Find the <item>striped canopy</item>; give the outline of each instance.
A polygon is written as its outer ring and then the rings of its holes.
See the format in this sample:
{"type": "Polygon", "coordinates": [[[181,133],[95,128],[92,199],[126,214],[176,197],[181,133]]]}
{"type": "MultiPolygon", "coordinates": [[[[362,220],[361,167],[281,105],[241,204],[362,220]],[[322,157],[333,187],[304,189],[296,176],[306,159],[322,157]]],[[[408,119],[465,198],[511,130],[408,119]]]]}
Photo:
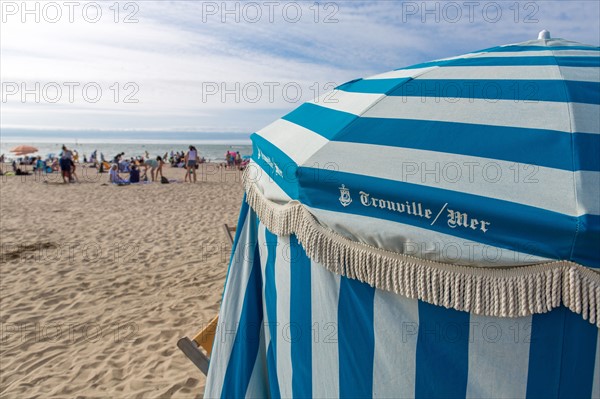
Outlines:
{"type": "Polygon", "coordinates": [[[498,47],[400,69],[341,85],[335,90],[305,104],[253,135],[253,159],[244,177],[246,191],[226,285],[206,389],[206,397],[557,397],[600,397],[600,276],[595,269],[600,267],[600,48],[558,39],[544,39],[498,47]]]}

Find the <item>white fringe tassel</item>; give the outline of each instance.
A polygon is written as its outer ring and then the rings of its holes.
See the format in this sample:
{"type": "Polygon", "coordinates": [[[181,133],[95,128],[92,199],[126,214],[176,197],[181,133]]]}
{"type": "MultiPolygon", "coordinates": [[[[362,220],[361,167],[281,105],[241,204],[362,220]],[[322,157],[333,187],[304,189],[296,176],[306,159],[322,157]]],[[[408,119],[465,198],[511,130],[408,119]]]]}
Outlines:
{"type": "Polygon", "coordinates": [[[245,178],[246,199],[249,205],[257,214],[262,223],[274,234],[285,236],[295,234],[309,257],[318,262],[332,272],[367,283],[373,287],[436,305],[481,315],[501,317],[519,317],[548,312],[562,304],[600,328],[600,274],[590,268],[568,261],[557,261],[528,266],[501,268],[484,268],[459,266],[421,259],[380,249],[370,245],[353,241],[319,224],[312,214],[297,200],[283,206],[267,199],[251,179],[245,178]]]}

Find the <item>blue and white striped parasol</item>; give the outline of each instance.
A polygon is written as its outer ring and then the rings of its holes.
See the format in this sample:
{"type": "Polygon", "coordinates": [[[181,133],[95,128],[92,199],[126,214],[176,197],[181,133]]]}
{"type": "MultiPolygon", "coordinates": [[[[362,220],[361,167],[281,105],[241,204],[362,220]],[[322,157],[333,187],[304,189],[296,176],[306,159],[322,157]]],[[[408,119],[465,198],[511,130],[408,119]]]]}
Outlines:
{"type": "Polygon", "coordinates": [[[600,276],[595,269],[600,267],[600,48],[552,38],[544,31],[537,40],[489,49],[400,69],[344,84],[329,93],[305,104],[253,135],[253,160],[245,175],[246,202],[241,212],[206,389],[206,397],[280,396],[285,397],[598,397],[600,393],[600,276]]]}

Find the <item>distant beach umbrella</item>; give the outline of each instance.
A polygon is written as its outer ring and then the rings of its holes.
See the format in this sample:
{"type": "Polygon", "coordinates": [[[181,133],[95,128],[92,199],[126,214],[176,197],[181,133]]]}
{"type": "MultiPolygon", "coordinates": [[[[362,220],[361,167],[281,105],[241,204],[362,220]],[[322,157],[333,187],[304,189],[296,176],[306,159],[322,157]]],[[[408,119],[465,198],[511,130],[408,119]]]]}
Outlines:
{"type": "Polygon", "coordinates": [[[26,145],[20,145],[16,147],[15,147],[9,151],[15,153],[15,155],[20,156],[29,154],[37,152],[39,150],[35,147],[26,145]]]}
{"type": "Polygon", "coordinates": [[[349,82],[301,106],[253,135],[253,158],[244,175],[245,201],[241,210],[207,378],[205,397],[594,397],[600,392],[600,198],[600,48],[551,37],[544,31],[537,40],[491,48],[463,55],[424,63],[349,82]]]}

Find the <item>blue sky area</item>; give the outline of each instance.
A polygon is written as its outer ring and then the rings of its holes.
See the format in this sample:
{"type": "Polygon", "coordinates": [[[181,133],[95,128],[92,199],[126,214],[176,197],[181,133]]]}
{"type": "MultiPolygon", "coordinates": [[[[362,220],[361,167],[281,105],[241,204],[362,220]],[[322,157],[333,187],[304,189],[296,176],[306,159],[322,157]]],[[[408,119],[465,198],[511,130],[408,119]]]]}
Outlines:
{"type": "Polygon", "coordinates": [[[22,2],[2,1],[2,20],[0,36],[2,95],[0,125],[3,129],[94,130],[134,130],[228,132],[251,132],[259,129],[306,101],[346,81],[425,61],[457,55],[480,49],[535,39],[540,30],[549,29],[553,36],[598,46],[599,39],[600,1],[399,2],[288,2],[112,1],[91,3],[79,2],[67,7],[63,2],[29,2],[25,11],[22,2]]]}

